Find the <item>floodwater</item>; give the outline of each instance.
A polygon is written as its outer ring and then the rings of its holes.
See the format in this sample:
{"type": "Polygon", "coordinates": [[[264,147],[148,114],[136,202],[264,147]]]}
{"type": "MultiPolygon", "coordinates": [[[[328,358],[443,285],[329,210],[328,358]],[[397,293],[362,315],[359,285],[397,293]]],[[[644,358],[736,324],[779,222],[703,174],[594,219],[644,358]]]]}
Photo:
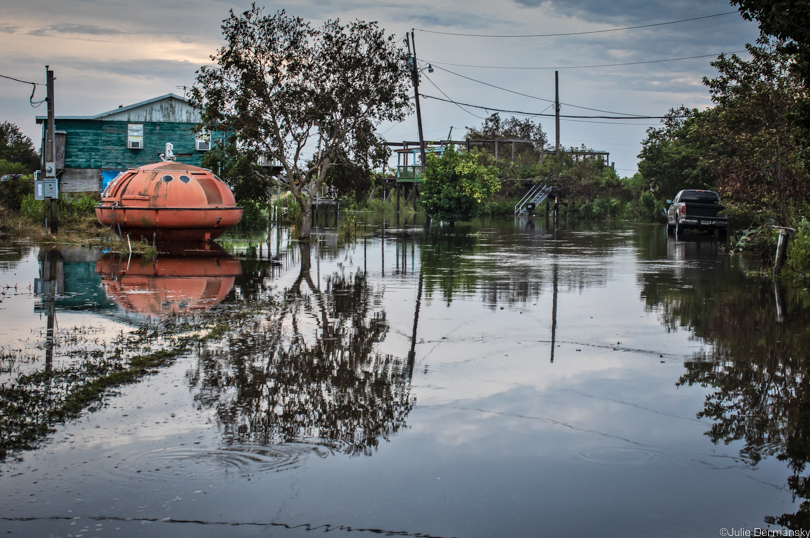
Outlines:
{"type": "Polygon", "coordinates": [[[713,536],[765,529],[809,529],[807,499],[810,495],[810,379],[807,374],[810,298],[806,290],[746,277],[743,260],[722,254],[716,240],[694,233],[677,242],[657,226],[562,225],[551,231],[543,220],[493,220],[449,227],[373,221],[360,215],[357,240],[345,240],[334,229],[317,231],[318,242],[300,246],[288,230],[273,230],[266,243],[228,242],[196,253],[174,248],[151,261],[78,249],[51,251],[14,243],[0,247],[0,365],[2,443],[19,434],[7,411],[9,398],[54,399],[51,386],[38,392],[10,391],[18,377],[46,370],[92,372],[82,361],[100,357],[138,331],[159,336],[138,341],[146,352],[169,344],[158,335],[180,318],[211,325],[221,316],[226,330],[187,349],[178,359],[131,384],[121,386],[44,437],[36,448],[9,451],[0,468],[0,532],[26,536],[308,536],[313,534],[460,537],[561,535],[582,536],[713,536]]]}

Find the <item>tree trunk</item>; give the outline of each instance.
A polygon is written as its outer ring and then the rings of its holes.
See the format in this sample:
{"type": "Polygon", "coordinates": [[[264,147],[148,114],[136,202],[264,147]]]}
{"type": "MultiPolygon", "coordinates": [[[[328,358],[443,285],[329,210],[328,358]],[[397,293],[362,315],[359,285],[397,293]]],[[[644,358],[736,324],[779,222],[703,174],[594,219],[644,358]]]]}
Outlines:
{"type": "Polygon", "coordinates": [[[301,196],[300,198],[296,197],[301,208],[301,220],[298,238],[301,240],[306,240],[310,238],[312,211],[311,197],[305,197],[301,196]]]}

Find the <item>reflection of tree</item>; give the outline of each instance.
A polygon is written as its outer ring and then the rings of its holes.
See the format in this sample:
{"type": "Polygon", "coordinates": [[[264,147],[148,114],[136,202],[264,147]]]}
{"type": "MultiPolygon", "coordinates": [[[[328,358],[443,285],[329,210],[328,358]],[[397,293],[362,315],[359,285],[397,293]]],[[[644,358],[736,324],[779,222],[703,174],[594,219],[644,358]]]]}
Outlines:
{"type": "Polygon", "coordinates": [[[607,264],[592,262],[611,256],[613,249],[624,245],[625,239],[612,234],[559,232],[559,238],[539,227],[528,232],[516,232],[514,224],[510,222],[497,227],[497,223],[488,223],[486,231],[467,228],[451,230],[433,227],[426,231],[426,238],[418,244],[421,258],[421,266],[425,279],[425,295],[430,300],[438,290],[449,305],[458,293],[470,295],[479,293],[487,306],[494,309],[497,305],[526,303],[536,299],[553,284],[554,266],[559,267],[558,282],[561,290],[582,290],[591,286],[603,285],[606,280],[607,264]],[[564,236],[564,242],[557,240],[564,236]]]}
{"type": "Polygon", "coordinates": [[[426,232],[430,235],[424,241],[419,243],[421,259],[421,271],[425,278],[425,293],[428,298],[432,297],[437,288],[441,291],[446,302],[450,305],[456,292],[474,294],[485,264],[494,269],[494,260],[486,263],[475,255],[481,253],[480,236],[464,231],[454,231],[446,232],[440,229],[432,228],[426,232]]]}
{"type": "Polygon", "coordinates": [[[771,283],[755,282],[723,271],[720,277],[691,279],[688,287],[663,271],[645,277],[644,293],[649,306],[661,309],[663,323],[672,330],[682,326],[712,347],[712,351],[686,363],[687,371],[678,382],[679,386],[695,384],[715,390],[707,398],[698,418],[709,418],[715,422],[707,433],[713,442],[743,441],[741,455],[753,465],[770,455],[787,462],[792,472],[788,485],[796,498],[803,499],[797,512],[775,518],[776,523],[793,528],[810,527],[810,477],[805,471],[810,459],[810,365],[807,358],[810,347],[809,313],[810,299],[805,291],[789,290],[777,300],[782,291],[771,283]],[[789,316],[778,315],[777,303],[780,299],[789,316]]]}
{"type": "Polygon", "coordinates": [[[203,407],[215,407],[228,442],[255,442],[263,444],[298,441],[324,442],[336,445],[348,452],[370,454],[380,441],[404,426],[413,404],[401,360],[374,351],[375,345],[385,338],[388,328],[385,312],[379,307],[380,295],[374,292],[362,272],[347,275],[341,271],[326,279],[326,287],[321,293],[310,275],[310,246],[303,243],[300,275],[283,296],[279,312],[243,327],[219,349],[204,353],[193,382],[199,387],[197,399],[203,407]]]}

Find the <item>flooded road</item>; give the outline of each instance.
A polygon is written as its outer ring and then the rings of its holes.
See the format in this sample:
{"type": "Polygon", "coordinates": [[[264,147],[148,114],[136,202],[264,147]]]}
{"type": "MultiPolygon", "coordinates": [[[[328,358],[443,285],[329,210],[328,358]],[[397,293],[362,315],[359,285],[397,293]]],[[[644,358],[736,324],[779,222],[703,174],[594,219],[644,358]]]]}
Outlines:
{"type": "Polygon", "coordinates": [[[0,245],[0,405],[5,462],[0,463],[0,531],[25,536],[308,536],[312,534],[458,537],[564,535],[633,536],[718,536],[722,529],[809,529],[810,395],[807,369],[809,292],[745,277],[744,261],[721,254],[716,241],[696,233],[676,242],[659,227],[572,225],[549,231],[542,220],[492,220],[453,228],[366,221],[360,215],[357,239],[345,240],[332,230],[319,230],[317,243],[297,244],[288,230],[274,230],[266,243],[226,242],[203,252],[171,251],[149,260],[78,250],[51,252],[27,245],[0,245]],[[171,360],[154,364],[72,416],[56,413],[89,380],[124,371],[142,356],[169,348],[182,340],[171,360]],[[54,430],[31,442],[28,415],[54,430]]]}

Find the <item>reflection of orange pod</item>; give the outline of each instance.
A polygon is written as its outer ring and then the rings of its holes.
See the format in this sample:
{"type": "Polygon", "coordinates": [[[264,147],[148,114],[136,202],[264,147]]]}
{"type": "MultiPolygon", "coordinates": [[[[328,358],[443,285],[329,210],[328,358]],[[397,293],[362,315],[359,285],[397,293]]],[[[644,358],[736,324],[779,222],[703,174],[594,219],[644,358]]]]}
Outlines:
{"type": "Polygon", "coordinates": [[[239,222],[243,209],[236,206],[234,197],[229,187],[209,170],[191,165],[173,162],[163,162],[148,165],[122,173],[108,185],[102,195],[102,203],[95,207],[96,216],[100,223],[134,239],[145,238],[150,241],[154,238],[159,241],[206,241],[214,239],[239,222]]]}
{"type": "Polygon", "coordinates": [[[114,254],[105,254],[96,263],[95,272],[101,275],[103,288],[108,297],[128,311],[158,317],[170,314],[180,314],[209,309],[224,299],[233,287],[236,276],[241,274],[240,262],[222,251],[205,257],[185,257],[176,255],[160,256],[154,260],[135,255],[131,257],[114,254]]]}

